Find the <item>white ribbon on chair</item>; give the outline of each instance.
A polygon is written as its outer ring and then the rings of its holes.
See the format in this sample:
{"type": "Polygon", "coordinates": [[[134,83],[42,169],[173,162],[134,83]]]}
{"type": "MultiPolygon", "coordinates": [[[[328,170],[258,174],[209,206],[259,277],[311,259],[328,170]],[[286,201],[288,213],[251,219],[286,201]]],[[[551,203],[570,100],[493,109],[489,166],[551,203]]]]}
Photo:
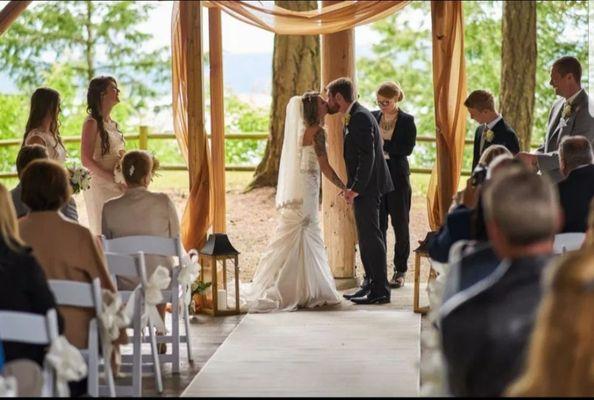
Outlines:
{"type": "Polygon", "coordinates": [[[4,377],[0,375],[0,397],[17,397],[17,382],[15,376],[4,377]]]}
{"type": "Polygon", "coordinates": [[[45,359],[54,370],[56,379],[56,389],[59,397],[68,397],[69,393],[68,382],[73,381],[78,381],[87,376],[87,365],[82,355],[78,349],[69,343],[67,339],[62,335],[53,340],[47,353],[45,359]]]}
{"type": "MultiPolygon", "coordinates": [[[[142,313],[141,327],[146,326],[147,318],[154,324],[158,331],[162,332],[166,332],[165,324],[158,311],[156,305],[161,304],[163,300],[162,290],[165,290],[169,287],[171,280],[170,274],[168,269],[162,266],[158,266],[145,284],[145,308],[142,313]]],[[[138,291],[142,289],[140,284],[134,291],[129,298],[125,310],[126,315],[131,319],[133,318],[134,307],[136,296],[138,295],[138,291]]]]}
{"type": "Polygon", "coordinates": [[[195,249],[191,249],[190,252],[182,257],[181,264],[181,268],[180,272],[178,276],[178,282],[182,287],[184,291],[183,302],[182,306],[187,307],[191,301],[192,285],[198,276],[200,270],[200,266],[195,260],[197,256],[197,253],[195,249]]]}
{"type": "MultiPolygon", "coordinates": [[[[104,362],[111,362],[111,357],[113,349],[112,342],[118,338],[120,334],[120,330],[130,325],[130,319],[126,313],[124,308],[122,305],[121,297],[116,293],[104,289],[102,292],[102,302],[101,313],[98,317],[99,323],[99,327],[101,331],[101,342],[104,353],[104,362]]],[[[108,373],[107,368],[104,373],[108,373]]]]}

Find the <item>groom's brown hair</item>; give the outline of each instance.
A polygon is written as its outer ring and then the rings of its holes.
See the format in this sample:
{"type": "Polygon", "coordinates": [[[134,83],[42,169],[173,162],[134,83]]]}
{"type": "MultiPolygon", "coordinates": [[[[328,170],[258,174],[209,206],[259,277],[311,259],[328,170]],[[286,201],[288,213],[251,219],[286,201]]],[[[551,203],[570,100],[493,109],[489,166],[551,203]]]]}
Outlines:
{"type": "Polygon", "coordinates": [[[341,77],[329,83],[326,87],[326,89],[330,95],[334,96],[338,93],[340,93],[346,102],[352,102],[354,99],[354,86],[351,79],[345,77],[341,77]]]}

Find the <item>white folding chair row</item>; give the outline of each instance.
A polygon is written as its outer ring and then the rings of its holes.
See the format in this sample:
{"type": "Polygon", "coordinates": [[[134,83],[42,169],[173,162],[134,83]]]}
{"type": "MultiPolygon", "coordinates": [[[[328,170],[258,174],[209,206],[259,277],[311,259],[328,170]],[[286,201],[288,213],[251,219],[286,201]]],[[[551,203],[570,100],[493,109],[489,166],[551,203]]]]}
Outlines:
{"type": "Polygon", "coordinates": [[[185,335],[180,334],[180,323],[179,306],[185,295],[185,288],[178,281],[178,276],[182,267],[181,262],[184,254],[179,237],[171,238],[152,236],[128,236],[112,239],[102,237],[104,249],[107,252],[126,254],[133,254],[140,252],[149,255],[156,255],[176,258],[177,262],[171,272],[171,283],[169,289],[162,291],[164,304],[170,302],[172,307],[172,334],[157,337],[157,343],[172,343],[172,354],[160,354],[160,361],[164,363],[172,363],[172,373],[179,373],[180,367],[180,344],[185,342],[188,359],[192,363],[193,357],[191,351],[191,342],[189,324],[189,313],[187,305],[183,309],[182,315],[185,328],[185,335]]]}
{"type": "MultiPolygon", "coordinates": [[[[132,362],[132,386],[116,386],[116,392],[118,396],[129,396],[140,397],[142,394],[142,380],[143,364],[145,364],[145,360],[149,362],[151,369],[154,373],[157,390],[160,394],[163,390],[160,365],[157,349],[155,333],[150,317],[147,322],[151,348],[151,355],[148,357],[143,357],[142,352],[142,343],[143,331],[145,327],[142,323],[142,316],[144,309],[145,302],[144,295],[144,288],[147,281],[143,252],[139,252],[133,255],[129,255],[106,252],[105,253],[110,274],[114,282],[117,282],[117,276],[132,278],[137,278],[140,282],[141,288],[140,295],[135,296],[134,312],[131,321],[131,327],[134,331],[132,339],[133,353],[130,358],[132,362]]],[[[127,303],[134,291],[122,291],[118,290],[123,302],[127,303]]],[[[121,360],[124,361],[124,355],[121,360]]]]}
{"type": "Polygon", "coordinates": [[[553,250],[555,254],[562,254],[568,251],[572,251],[577,250],[581,247],[584,241],[585,237],[585,233],[581,232],[573,232],[569,233],[563,233],[555,235],[553,250]]]}
{"type": "Polygon", "coordinates": [[[115,397],[115,385],[110,360],[106,359],[104,350],[100,344],[103,342],[102,332],[99,328],[99,323],[98,318],[102,311],[102,293],[99,278],[95,278],[92,283],[88,283],[66,280],[49,280],[49,284],[58,305],[85,308],[92,308],[95,312],[95,317],[89,322],[88,344],[86,349],[79,349],[86,361],[88,366],[88,395],[94,397],[104,396],[106,392],[111,397],[115,397]],[[99,377],[102,366],[106,377],[107,385],[100,388],[99,381],[99,377]]]}
{"type": "MultiPolygon", "coordinates": [[[[57,316],[56,309],[51,309],[44,315],[24,312],[8,311],[0,311],[0,340],[4,342],[15,342],[34,345],[44,345],[49,346],[59,335],[57,316]]],[[[42,397],[52,397],[57,395],[55,383],[55,373],[46,361],[44,361],[43,370],[43,380],[42,397]]]]}

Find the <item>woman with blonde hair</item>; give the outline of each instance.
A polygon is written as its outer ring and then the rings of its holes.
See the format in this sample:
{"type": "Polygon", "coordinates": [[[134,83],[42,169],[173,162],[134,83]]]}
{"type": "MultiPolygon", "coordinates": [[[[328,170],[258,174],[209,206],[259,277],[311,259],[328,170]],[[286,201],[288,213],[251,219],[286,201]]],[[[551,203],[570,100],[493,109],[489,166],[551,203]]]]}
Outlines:
{"type": "Polygon", "coordinates": [[[410,172],[408,157],[415,147],[417,131],[413,116],[403,111],[398,104],[404,100],[404,92],[398,83],[390,81],[380,85],[376,93],[379,110],[371,111],[377,121],[382,135],[384,155],[395,190],[382,196],[380,208],[380,225],[383,235],[384,242],[387,248],[388,215],[395,234],[394,259],[394,273],[389,283],[392,288],[399,288],[403,286],[410,252],[409,218],[411,203],[412,191],[409,178],[410,172]]]}
{"type": "Polygon", "coordinates": [[[590,247],[577,252],[567,253],[550,271],[547,293],[540,306],[536,324],[533,331],[525,371],[508,389],[507,395],[512,396],[543,397],[588,397],[594,395],[594,314],[591,309],[594,304],[594,254],[590,247]]]}

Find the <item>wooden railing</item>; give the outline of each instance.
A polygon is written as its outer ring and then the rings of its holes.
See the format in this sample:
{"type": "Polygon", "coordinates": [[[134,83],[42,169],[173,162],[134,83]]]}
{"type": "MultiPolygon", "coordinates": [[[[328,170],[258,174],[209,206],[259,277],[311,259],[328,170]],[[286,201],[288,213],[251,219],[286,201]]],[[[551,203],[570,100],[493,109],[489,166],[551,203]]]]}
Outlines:
{"type": "MultiPolygon", "coordinates": [[[[139,126],[138,134],[124,134],[125,140],[138,140],[139,144],[139,149],[148,150],[149,146],[149,140],[176,140],[175,134],[163,133],[156,133],[150,134],[148,126],[139,126]]],[[[267,133],[255,132],[250,133],[230,134],[225,135],[225,140],[267,140],[269,135],[267,133]]],[[[225,167],[225,171],[254,171],[257,165],[234,165],[232,164],[225,167]]],[[[187,171],[187,166],[184,164],[161,164],[160,169],[164,171],[187,171]]],[[[20,146],[23,139],[2,139],[0,142],[0,148],[15,146],[20,146]]],[[[62,136],[63,143],[80,143],[80,136],[62,136]]],[[[411,173],[422,174],[431,174],[432,168],[421,168],[411,167],[411,173]]],[[[417,136],[417,142],[436,143],[435,137],[427,136],[417,136]]],[[[0,179],[17,177],[16,172],[6,171],[0,171],[0,179]]],[[[470,176],[470,171],[465,170],[461,171],[461,176],[470,176]]],[[[472,140],[465,140],[465,146],[474,144],[472,140]]],[[[536,148],[536,145],[531,146],[536,148]]]]}

